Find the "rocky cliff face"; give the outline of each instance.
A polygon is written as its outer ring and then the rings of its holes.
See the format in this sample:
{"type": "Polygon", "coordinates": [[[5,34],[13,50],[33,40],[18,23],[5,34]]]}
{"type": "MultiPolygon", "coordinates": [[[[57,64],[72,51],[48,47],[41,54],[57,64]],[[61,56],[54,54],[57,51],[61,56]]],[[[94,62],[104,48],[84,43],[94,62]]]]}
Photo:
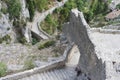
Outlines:
{"type": "MultiPolygon", "coordinates": [[[[4,37],[5,35],[9,35],[12,41],[12,42],[16,41],[17,35],[15,32],[13,22],[14,21],[9,19],[9,14],[4,10],[7,10],[7,5],[4,1],[0,1],[0,12],[1,10],[0,15],[0,38],[4,37]]],[[[20,20],[22,20],[26,22],[27,22],[27,18],[31,17],[29,16],[29,12],[27,8],[26,9],[26,4],[25,0],[20,0],[21,5],[20,20]]],[[[28,42],[29,42],[28,37],[27,39],[28,33],[28,29],[24,28],[22,30],[24,31],[22,32],[25,37],[26,37],[28,42]]],[[[18,22],[17,24],[19,24],[18,22]]],[[[23,27],[25,27],[24,25],[23,27]]]]}

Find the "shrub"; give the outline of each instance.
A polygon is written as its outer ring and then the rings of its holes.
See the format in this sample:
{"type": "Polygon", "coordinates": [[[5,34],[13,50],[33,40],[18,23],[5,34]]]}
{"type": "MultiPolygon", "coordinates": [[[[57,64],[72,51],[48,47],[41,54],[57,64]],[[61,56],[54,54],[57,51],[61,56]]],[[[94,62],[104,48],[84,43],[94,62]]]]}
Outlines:
{"type": "Polygon", "coordinates": [[[26,44],[27,42],[25,37],[21,37],[23,38],[18,39],[19,42],[23,44],[26,44]]]}
{"type": "Polygon", "coordinates": [[[17,28],[20,28],[21,26],[21,28],[26,26],[26,22],[25,21],[21,19],[22,20],[14,20],[13,22],[13,26],[17,28]]]}
{"type": "Polygon", "coordinates": [[[8,35],[5,36],[1,38],[0,39],[0,45],[4,40],[7,44],[8,43],[11,41],[11,37],[8,35]]]}
{"type": "Polygon", "coordinates": [[[4,40],[7,44],[8,43],[11,41],[11,38],[8,34],[4,36],[5,37],[0,38],[0,42],[1,44],[4,40]]]}
{"type": "Polygon", "coordinates": [[[33,69],[35,66],[32,59],[28,60],[27,59],[24,63],[24,66],[25,70],[33,69]]]}
{"type": "Polygon", "coordinates": [[[35,13],[35,4],[34,0],[26,0],[28,9],[30,14],[30,21],[34,21],[33,20],[35,13]]]}
{"type": "Polygon", "coordinates": [[[48,2],[50,1],[46,0],[35,0],[36,7],[39,12],[43,12],[41,11],[48,9],[48,2]]]}
{"type": "Polygon", "coordinates": [[[13,1],[9,0],[5,0],[5,1],[7,4],[8,8],[8,12],[10,16],[8,17],[11,19],[17,19],[15,18],[19,19],[20,15],[21,7],[20,1],[18,0],[11,0],[13,1]]]}
{"type": "Polygon", "coordinates": [[[39,50],[50,47],[51,46],[55,44],[55,41],[51,40],[52,41],[48,41],[42,44],[38,47],[39,50]]]}
{"type": "Polygon", "coordinates": [[[0,19],[2,17],[2,13],[0,11],[0,19]]]}
{"type": "Polygon", "coordinates": [[[118,9],[120,9],[120,4],[119,4],[115,7],[118,9]]]}
{"type": "Polygon", "coordinates": [[[53,34],[56,30],[58,23],[57,18],[54,16],[50,14],[45,18],[44,22],[41,23],[41,28],[49,34],[53,34]]]}
{"type": "Polygon", "coordinates": [[[39,42],[36,38],[32,38],[32,45],[34,45],[38,42],[39,42]]]}
{"type": "Polygon", "coordinates": [[[64,1],[62,0],[56,0],[59,2],[64,1]]]}
{"type": "Polygon", "coordinates": [[[0,63],[0,77],[5,76],[7,72],[7,68],[6,64],[5,64],[1,62],[0,63]]]}
{"type": "Polygon", "coordinates": [[[60,8],[54,10],[53,14],[49,14],[46,18],[41,24],[41,28],[49,34],[51,35],[55,33],[54,32],[56,31],[56,29],[60,31],[62,30],[62,24],[66,22],[68,22],[69,18],[70,10],[73,8],[77,7],[74,0],[69,0],[69,1],[65,3],[64,7],[60,8]]]}
{"type": "Polygon", "coordinates": [[[5,15],[7,13],[7,9],[5,8],[1,8],[1,13],[2,11],[5,15]]]}
{"type": "Polygon", "coordinates": [[[3,41],[2,38],[0,38],[0,45],[3,41]]]}

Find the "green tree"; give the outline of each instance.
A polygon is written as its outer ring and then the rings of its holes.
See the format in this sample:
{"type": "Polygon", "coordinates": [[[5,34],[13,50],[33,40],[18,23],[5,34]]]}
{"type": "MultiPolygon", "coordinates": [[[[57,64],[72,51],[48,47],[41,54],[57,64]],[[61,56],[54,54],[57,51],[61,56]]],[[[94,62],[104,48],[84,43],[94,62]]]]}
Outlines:
{"type": "Polygon", "coordinates": [[[30,14],[30,21],[34,21],[33,20],[35,13],[35,4],[34,0],[26,0],[28,9],[30,14]]]}
{"type": "Polygon", "coordinates": [[[20,15],[21,7],[20,1],[18,0],[11,0],[13,1],[9,0],[6,0],[7,6],[8,6],[9,18],[12,19],[19,19],[20,15]]]}
{"type": "Polygon", "coordinates": [[[39,12],[43,11],[44,9],[48,9],[48,0],[35,0],[36,7],[39,12]]]}

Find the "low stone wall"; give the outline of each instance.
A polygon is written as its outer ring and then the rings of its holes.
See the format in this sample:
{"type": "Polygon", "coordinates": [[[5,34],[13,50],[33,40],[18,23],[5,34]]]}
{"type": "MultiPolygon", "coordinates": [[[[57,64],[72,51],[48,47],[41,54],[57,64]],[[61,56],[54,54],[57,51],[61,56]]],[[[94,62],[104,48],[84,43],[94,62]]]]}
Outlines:
{"type": "Polygon", "coordinates": [[[108,29],[96,28],[91,28],[90,30],[93,32],[98,32],[108,34],[120,34],[120,30],[116,30],[108,29]]]}
{"type": "Polygon", "coordinates": [[[51,36],[41,29],[39,22],[37,25],[38,25],[38,30],[42,32],[42,34],[46,35],[48,38],[52,38],[52,36],[51,36]]]}
{"type": "Polygon", "coordinates": [[[16,80],[29,76],[39,73],[52,69],[56,68],[57,67],[63,67],[61,66],[65,65],[65,61],[66,61],[70,51],[72,49],[73,45],[74,44],[72,44],[68,45],[68,46],[65,50],[63,56],[62,56],[57,60],[42,66],[40,66],[40,67],[29,70],[22,72],[11,75],[8,75],[4,77],[1,77],[0,80],[16,80]]]}

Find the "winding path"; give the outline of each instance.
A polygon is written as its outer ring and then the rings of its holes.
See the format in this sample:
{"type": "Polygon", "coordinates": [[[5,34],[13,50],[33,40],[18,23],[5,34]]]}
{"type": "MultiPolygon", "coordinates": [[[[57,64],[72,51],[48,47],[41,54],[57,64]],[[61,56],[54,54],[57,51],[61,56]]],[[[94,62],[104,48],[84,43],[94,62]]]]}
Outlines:
{"type": "Polygon", "coordinates": [[[40,22],[44,20],[48,14],[51,14],[55,9],[63,6],[68,0],[64,0],[61,2],[56,2],[54,7],[53,7],[46,11],[42,13],[37,12],[36,10],[35,15],[33,22],[28,22],[27,25],[30,29],[32,31],[37,34],[40,38],[45,39],[49,39],[50,36],[40,29],[39,30],[39,26],[40,22]]]}

